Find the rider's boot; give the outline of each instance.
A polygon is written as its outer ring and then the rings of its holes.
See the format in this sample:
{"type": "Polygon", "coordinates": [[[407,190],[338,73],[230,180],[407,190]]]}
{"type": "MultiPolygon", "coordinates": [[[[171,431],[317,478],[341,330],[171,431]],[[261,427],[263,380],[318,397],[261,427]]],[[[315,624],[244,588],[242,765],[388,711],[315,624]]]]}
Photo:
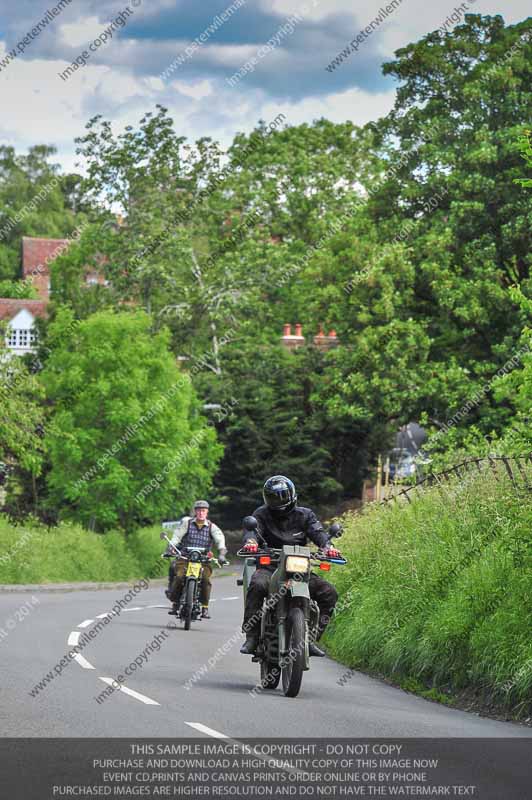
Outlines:
{"type": "Polygon", "coordinates": [[[255,623],[252,628],[248,623],[244,622],[243,630],[246,635],[246,640],[240,649],[240,653],[247,655],[254,655],[258,646],[260,635],[260,623],[255,623]]]}
{"type": "Polygon", "coordinates": [[[201,619],[209,619],[211,618],[209,612],[208,607],[204,606],[203,605],[201,612],[201,619]]]}
{"type": "Polygon", "coordinates": [[[258,644],[259,636],[252,632],[248,632],[246,640],[240,649],[240,653],[248,655],[252,655],[255,654],[258,644]]]}
{"type": "Polygon", "coordinates": [[[326,653],[322,649],[318,647],[317,643],[321,637],[328,623],[329,617],[324,618],[320,617],[318,628],[316,636],[315,641],[309,643],[309,657],[325,657],[326,653]]]}
{"type": "Polygon", "coordinates": [[[178,608],[178,604],[174,602],[173,604],[172,602],[172,609],[169,611],[168,612],[169,615],[172,615],[177,616],[178,608]]]}

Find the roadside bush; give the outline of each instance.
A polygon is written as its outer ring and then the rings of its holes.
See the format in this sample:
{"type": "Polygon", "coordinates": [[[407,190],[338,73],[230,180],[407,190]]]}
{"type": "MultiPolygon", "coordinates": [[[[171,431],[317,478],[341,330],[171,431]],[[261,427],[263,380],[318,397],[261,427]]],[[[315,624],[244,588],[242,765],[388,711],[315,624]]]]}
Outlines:
{"type": "Polygon", "coordinates": [[[399,679],[421,681],[426,685],[454,690],[470,689],[488,699],[504,705],[519,717],[532,709],[532,643],[529,630],[532,617],[532,497],[513,488],[503,469],[495,476],[490,470],[465,476],[446,485],[411,494],[412,504],[398,503],[373,508],[346,518],[342,549],[349,560],[347,568],[335,570],[334,579],[340,594],[339,611],[328,628],[326,640],[330,653],[348,664],[399,679]]]}
{"type": "MultiPolygon", "coordinates": [[[[35,521],[30,521],[27,525],[13,526],[0,516],[0,584],[72,582],[81,581],[121,581],[153,575],[157,560],[164,548],[158,537],[159,527],[138,530],[129,537],[119,532],[96,534],[76,525],[62,524],[54,528],[48,528],[35,521]]],[[[167,570],[163,568],[155,574],[163,576],[167,570]]]]}

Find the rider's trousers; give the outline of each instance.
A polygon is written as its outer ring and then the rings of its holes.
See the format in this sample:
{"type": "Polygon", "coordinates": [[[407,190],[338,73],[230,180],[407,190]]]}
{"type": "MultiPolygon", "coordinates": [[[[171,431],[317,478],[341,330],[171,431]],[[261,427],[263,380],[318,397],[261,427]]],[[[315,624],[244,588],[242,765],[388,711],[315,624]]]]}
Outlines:
{"type": "MultiPolygon", "coordinates": [[[[170,591],[170,600],[176,604],[179,600],[183,587],[185,579],[185,575],[188,562],[182,561],[175,561],[175,574],[170,591]]],[[[200,586],[200,601],[201,605],[206,607],[209,603],[212,585],[210,579],[212,575],[212,568],[210,564],[203,564],[203,574],[200,586]]]]}
{"type": "MultiPolygon", "coordinates": [[[[272,573],[269,569],[257,569],[253,575],[247,592],[243,626],[244,633],[259,634],[262,605],[268,594],[268,588],[272,573]]],[[[332,585],[315,573],[310,573],[309,588],[310,597],[317,602],[320,612],[320,617],[318,635],[319,640],[330,619],[338,598],[337,590],[332,585]]]]}

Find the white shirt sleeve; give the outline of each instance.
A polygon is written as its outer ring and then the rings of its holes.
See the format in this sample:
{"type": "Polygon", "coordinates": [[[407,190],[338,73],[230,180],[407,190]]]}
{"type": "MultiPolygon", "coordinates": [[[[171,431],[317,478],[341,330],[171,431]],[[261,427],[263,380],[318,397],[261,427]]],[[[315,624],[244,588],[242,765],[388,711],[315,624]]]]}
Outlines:
{"type": "Polygon", "coordinates": [[[173,529],[173,535],[171,539],[171,544],[177,547],[185,535],[187,531],[189,522],[191,518],[188,516],[186,516],[181,519],[173,529]]]}
{"type": "Polygon", "coordinates": [[[222,531],[218,526],[211,522],[211,534],[214,542],[219,552],[222,550],[226,551],[225,537],[222,531]]]}

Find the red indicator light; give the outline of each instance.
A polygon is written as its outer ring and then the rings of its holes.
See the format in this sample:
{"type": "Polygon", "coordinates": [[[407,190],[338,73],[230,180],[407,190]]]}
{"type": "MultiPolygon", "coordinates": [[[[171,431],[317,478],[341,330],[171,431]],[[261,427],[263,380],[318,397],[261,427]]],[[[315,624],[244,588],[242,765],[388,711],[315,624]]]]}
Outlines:
{"type": "Polygon", "coordinates": [[[326,571],[330,571],[331,567],[331,564],[327,562],[322,562],[320,565],[320,570],[326,571]]]}
{"type": "Polygon", "coordinates": [[[271,557],[269,556],[260,556],[259,559],[259,564],[262,565],[270,565],[271,563],[271,557]]]}

